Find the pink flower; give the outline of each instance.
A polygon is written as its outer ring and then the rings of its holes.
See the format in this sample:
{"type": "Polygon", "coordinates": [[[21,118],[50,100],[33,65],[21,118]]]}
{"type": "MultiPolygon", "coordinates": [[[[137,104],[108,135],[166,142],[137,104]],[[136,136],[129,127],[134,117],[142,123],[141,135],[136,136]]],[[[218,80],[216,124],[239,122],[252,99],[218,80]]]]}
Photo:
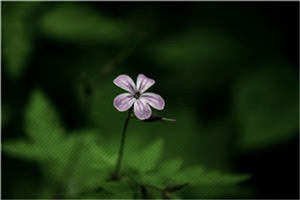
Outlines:
{"type": "Polygon", "coordinates": [[[154,80],[149,78],[142,74],[138,74],[136,85],[133,81],[128,75],[120,75],[113,80],[114,84],[123,89],[129,92],[127,93],[123,93],[115,97],[113,104],[116,109],[122,112],[127,110],[134,106],[134,111],[135,115],[138,119],[143,120],[150,118],[152,113],[150,106],[158,110],[163,110],[165,105],[164,99],[159,95],[154,93],[144,92],[151,87],[155,82],[154,80]]]}

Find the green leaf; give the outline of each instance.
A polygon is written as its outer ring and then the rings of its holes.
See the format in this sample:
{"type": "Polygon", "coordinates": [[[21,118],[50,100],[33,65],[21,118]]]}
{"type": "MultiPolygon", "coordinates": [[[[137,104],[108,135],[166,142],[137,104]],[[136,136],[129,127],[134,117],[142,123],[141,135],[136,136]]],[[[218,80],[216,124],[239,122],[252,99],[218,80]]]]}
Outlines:
{"type": "Polygon", "coordinates": [[[172,176],[174,182],[185,183],[190,183],[184,190],[179,192],[183,197],[192,198],[221,198],[225,196],[229,198],[238,197],[245,194],[245,188],[240,186],[240,183],[249,179],[251,175],[245,174],[231,174],[223,173],[216,171],[205,170],[201,167],[196,166],[194,167],[190,167],[172,176]]]}
{"type": "MultiPolygon", "coordinates": [[[[149,173],[144,173],[139,177],[135,177],[138,182],[146,185],[150,185],[155,186],[168,191],[170,196],[179,195],[183,197],[188,198],[194,197],[197,198],[201,195],[201,198],[214,197],[222,197],[222,194],[227,194],[226,191],[233,191],[232,195],[234,196],[237,192],[236,188],[241,186],[238,185],[244,181],[248,180],[250,176],[246,174],[234,174],[222,173],[218,171],[207,170],[199,166],[189,167],[185,169],[181,169],[181,161],[179,160],[164,161],[166,162],[162,166],[156,170],[149,173]],[[160,169],[166,169],[167,165],[171,167],[169,172],[160,169]],[[195,196],[191,195],[194,190],[195,196]],[[190,192],[186,193],[186,190],[190,192]],[[202,192],[197,192],[199,190],[202,192]]],[[[239,195],[244,194],[244,192],[240,192],[239,195]]],[[[239,191],[244,191],[242,187],[239,191]]]]}
{"type": "Polygon", "coordinates": [[[55,109],[44,95],[39,90],[35,90],[32,94],[30,98],[29,103],[25,111],[25,129],[26,133],[30,136],[34,143],[42,147],[47,150],[51,150],[61,143],[64,139],[64,135],[65,131],[63,127],[61,126],[60,121],[58,115],[55,110],[55,109]]]}
{"type": "Polygon", "coordinates": [[[2,151],[12,156],[24,159],[35,160],[42,160],[44,156],[43,155],[41,150],[38,146],[28,143],[24,141],[12,141],[8,142],[5,142],[2,147],[2,151]]]}
{"type": "Polygon", "coordinates": [[[53,177],[62,177],[63,169],[65,165],[67,158],[68,153],[71,145],[66,142],[65,132],[56,113],[55,109],[48,100],[42,93],[40,90],[34,90],[29,100],[29,104],[25,110],[25,130],[28,137],[28,141],[18,141],[7,143],[5,145],[4,150],[12,155],[16,155],[20,158],[28,158],[33,160],[40,161],[42,165],[46,170],[48,175],[53,175],[53,177]],[[53,167],[49,171],[49,164],[53,167]]]}
{"type": "Polygon", "coordinates": [[[159,173],[164,175],[165,176],[170,176],[170,177],[174,174],[176,173],[181,169],[183,162],[181,159],[174,159],[172,160],[168,160],[162,163],[158,171],[159,171],[159,173]]]}
{"type": "Polygon", "coordinates": [[[128,182],[108,182],[102,186],[104,190],[105,190],[108,192],[106,196],[106,198],[117,199],[132,199],[134,194],[133,188],[134,189],[132,184],[128,182]]]}
{"type": "Polygon", "coordinates": [[[146,147],[144,147],[141,149],[136,151],[130,155],[127,155],[127,157],[126,161],[127,165],[141,172],[145,172],[149,171],[153,169],[157,166],[158,162],[161,157],[163,146],[163,141],[160,139],[158,139],[146,147]]]}
{"type": "Polygon", "coordinates": [[[61,185],[63,195],[71,198],[76,197],[83,192],[93,190],[104,184],[111,172],[112,165],[115,164],[115,157],[108,154],[99,146],[98,142],[104,138],[98,137],[98,131],[85,129],[74,131],[68,136],[65,133],[64,129],[61,124],[55,109],[44,95],[39,90],[35,90],[31,97],[25,113],[25,118],[26,124],[25,128],[31,142],[23,141],[14,141],[3,144],[3,151],[11,155],[24,159],[28,159],[40,162],[43,172],[54,184],[54,191],[57,185],[61,185]],[[97,169],[93,166],[97,163],[97,169]]]}
{"type": "Polygon", "coordinates": [[[69,165],[72,172],[70,175],[71,179],[70,178],[71,183],[79,188],[79,192],[94,189],[98,187],[103,184],[110,175],[110,171],[112,167],[109,159],[108,161],[107,156],[99,145],[95,144],[98,139],[96,134],[93,134],[93,131],[89,133],[89,131],[81,131],[84,132],[80,135],[73,136],[75,140],[73,144],[71,154],[66,158],[69,158],[68,163],[72,165],[69,165]],[[97,168],[95,168],[93,163],[97,163],[97,168]]]}
{"type": "Polygon", "coordinates": [[[173,175],[173,179],[176,181],[181,182],[188,182],[192,184],[207,185],[217,186],[218,185],[225,185],[236,184],[243,181],[248,179],[250,175],[245,175],[225,174],[221,173],[218,171],[214,171],[204,170],[203,168],[199,167],[190,167],[178,173],[173,175]]]}
{"type": "Polygon", "coordinates": [[[32,53],[33,46],[32,41],[31,24],[27,23],[32,21],[30,19],[31,15],[36,7],[40,4],[38,3],[19,2],[17,3],[11,3],[3,4],[3,40],[3,57],[5,65],[4,66],[5,71],[11,79],[15,79],[20,77],[23,73],[28,63],[28,60],[32,53]]]}
{"type": "Polygon", "coordinates": [[[80,42],[116,42],[114,41],[121,42],[128,36],[128,30],[131,30],[128,26],[124,21],[120,21],[100,13],[93,9],[89,7],[72,4],[59,4],[43,16],[40,21],[40,27],[43,33],[53,38],[65,41],[80,42]]]}
{"type": "Polygon", "coordinates": [[[100,185],[107,177],[107,173],[101,177],[99,171],[103,173],[110,165],[109,160],[104,152],[96,143],[98,141],[97,132],[93,130],[75,131],[68,137],[65,135],[65,131],[61,124],[55,109],[44,95],[40,91],[36,90],[32,95],[28,106],[25,113],[26,127],[25,127],[28,134],[33,141],[35,148],[39,148],[42,153],[43,157],[48,158],[43,162],[44,172],[55,179],[66,184],[66,194],[71,196],[85,190],[91,189],[100,185]],[[101,164],[101,171],[99,165],[96,170],[86,163],[96,163],[101,164]],[[51,164],[51,170],[49,170],[48,164],[51,164]]]}
{"type": "MultiPolygon", "coordinates": [[[[74,131],[61,145],[56,148],[57,153],[56,160],[53,164],[51,174],[56,180],[61,181],[66,185],[66,195],[69,197],[75,197],[82,192],[91,190],[95,189],[103,184],[109,176],[111,167],[110,163],[107,162],[104,152],[101,147],[96,144],[99,138],[97,136],[96,131],[92,130],[83,130],[81,131],[74,131]],[[97,163],[97,168],[94,167],[95,163],[97,163]]],[[[45,167],[45,173],[49,173],[49,169],[45,167]]]]}
{"type": "Polygon", "coordinates": [[[114,165],[117,159],[117,154],[114,154],[107,152],[103,145],[101,143],[99,144],[94,141],[90,143],[89,150],[94,162],[93,163],[93,167],[100,169],[109,167],[110,168],[114,165]]]}
{"type": "Polygon", "coordinates": [[[177,91],[177,83],[180,82],[181,88],[184,91],[194,89],[215,87],[217,85],[222,85],[224,81],[235,75],[239,69],[238,67],[242,57],[241,52],[241,47],[232,34],[220,31],[210,27],[202,27],[199,30],[195,29],[185,30],[178,34],[169,36],[162,40],[150,45],[145,53],[151,55],[152,60],[157,63],[154,67],[159,65],[158,71],[162,66],[169,72],[169,76],[162,84],[164,87],[177,91]],[[197,78],[190,79],[196,74],[197,74],[197,78]]]}
{"type": "Polygon", "coordinates": [[[164,40],[152,46],[154,56],[158,62],[162,63],[176,67],[182,68],[187,65],[195,65],[195,61],[202,62],[212,61],[216,59],[226,61],[232,57],[233,57],[235,52],[238,52],[239,45],[229,33],[223,32],[221,33],[217,30],[210,28],[204,27],[200,30],[188,30],[184,32],[174,36],[168,37],[164,40]]]}
{"type": "Polygon", "coordinates": [[[149,173],[145,173],[140,176],[141,177],[134,177],[136,178],[143,183],[146,184],[154,185],[158,187],[164,188],[168,183],[172,182],[172,179],[173,175],[178,173],[181,171],[179,171],[182,166],[183,161],[180,159],[175,159],[171,160],[167,160],[162,163],[157,170],[154,171],[149,173]]]}
{"type": "Polygon", "coordinates": [[[299,86],[299,82],[297,76],[297,70],[293,70],[292,66],[288,63],[280,62],[267,62],[262,65],[271,67],[264,67],[254,72],[247,77],[242,77],[236,84],[234,93],[235,107],[237,117],[240,123],[240,131],[242,135],[239,144],[245,150],[257,149],[267,147],[273,144],[281,143],[292,137],[297,135],[299,124],[298,112],[299,108],[298,104],[299,86]]]}

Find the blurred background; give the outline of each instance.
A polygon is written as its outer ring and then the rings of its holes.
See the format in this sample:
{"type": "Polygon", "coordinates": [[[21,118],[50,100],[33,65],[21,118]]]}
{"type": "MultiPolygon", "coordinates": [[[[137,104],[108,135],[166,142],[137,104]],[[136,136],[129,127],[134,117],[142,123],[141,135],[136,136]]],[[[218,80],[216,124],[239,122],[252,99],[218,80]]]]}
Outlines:
{"type": "MultiPolygon", "coordinates": [[[[120,74],[127,74],[135,80],[138,74],[142,73],[156,80],[155,85],[149,90],[163,96],[166,102],[165,110],[157,113],[163,116],[176,119],[176,123],[144,123],[133,119],[129,124],[127,141],[138,141],[146,144],[157,138],[162,138],[164,145],[162,159],[181,157],[186,166],[200,165],[208,169],[229,173],[250,174],[250,178],[242,184],[246,188],[246,192],[239,191],[231,195],[224,194],[200,197],[271,198],[299,198],[299,120],[298,115],[299,79],[298,75],[299,59],[299,19],[298,2],[251,2],[246,3],[220,2],[84,2],[2,2],[2,9],[2,145],[14,141],[28,141],[28,119],[43,119],[55,111],[67,135],[77,135],[73,131],[91,129],[105,141],[112,141],[110,148],[117,152],[122,128],[126,114],[118,112],[112,105],[113,98],[123,91],[113,84],[112,80],[120,74]],[[43,104],[42,98],[52,106],[50,110],[34,111],[34,101],[43,104]]],[[[2,152],[2,198],[48,198],[40,188],[46,185],[47,173],[53,170],[51,165],[46,166],[46,174],[36,160],[20,156],[13,144],[2,152]]],[[[46,138],[53,125],[46,125],[39,134],[46,138]]]]}

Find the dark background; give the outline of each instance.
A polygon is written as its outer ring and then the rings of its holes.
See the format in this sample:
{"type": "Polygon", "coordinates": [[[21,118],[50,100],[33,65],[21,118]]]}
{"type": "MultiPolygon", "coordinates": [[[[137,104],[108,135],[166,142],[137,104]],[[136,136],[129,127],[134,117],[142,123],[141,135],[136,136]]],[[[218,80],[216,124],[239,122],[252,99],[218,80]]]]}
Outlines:
{"type": "MultiPolygon", "coordinates": [[[[93,42],[93,39],[85,41],[86,37],[81,38],[80,34],[72,39],[68,40],[68,34],[62,34],[55,37],[56,31],[50,32],[51,28],[43,30],[43,26],[38,26],[38,21],[45,15],[61,3],[41,3],[33,8],[29,8],[23,19],[16,9],[28,9],[23,5],[35,3],[14,3],[4,2],[2,6],[3,53],[2,66],[2,142],[12,139],[24,137],[23,128],[25,126],[23,118],[24,108],[28,103],[28,99],[33,88],[40,87],[54,104],[60,115],[65,126],[69,129],[74,129],[94,125],[91,121],[82,117],[84,110],[74,87],[85,70],[91,66],[87,73],[97,72],[96,66],[100,66],[116,58],[116,69],[103,70],[99,75],[109,82],[120,73],[129,74],[134,79],[140,71],[154,78],[159,85],[152,91],[163,94],[167,104],[171,102],[170,110],[175,110],[178,102],[182,104],[184,108],[190,107],[196,114],[195,118],[207,127],[218,126],[218,121],[230,121],[226,126],[230,127],[232,140],[227,143],[235,145],[240,133],[239,116],[233,119],[230,117],[234,106],[231,96],[237,77],[246,77],[254,72],[262,66],[260,61],[267,59],[276,64],[279,57],[289,62],[288,66],[283,64],[280,68],[289,68],[298,78],[299,56],[299,2],[247,2],[243,3],[233,2],[166,2],[162,3],[154,2],[130,2],[119,3],[105,2],[71,3],[76,6],[91,7],[95,11],[118,20],[126,19],[135,29],[133,36],[118,42],[93,42]],[[199,78],[208,77],[208,81],[194,83],[190,86],[168,88],[169,85],[179,84],[183,80],[187,82],[205,71],[194,69],[189,73],[183,72],[190,70],[190,63],[177,70],[175,74],[171,73],[173,69],[164,67],[164,63],[155,62],[157,57],[143,50],[148,46],[161,43],[174,35],[184,35],[187,30],[199,29],[209,26],[208,30],[217,30],[213,33],[207,32],[209,36],[218,33],[225,33],[230,35],[240,47],[241,55],[213,59],[206,63],[200,63],[199,66],[206,65],[219,65],[225,60],[224,66],[199,78]],[[30,42],[25,44],[31,46],[30,55],[25,58],[25,64],[16,70],[10,70],[10,59],[23,57],[19,51],[10,51],[7,55],[5,49],[9,45],[15,32],[23,32],[30,35],[30,42]],[[16,23],[20,19],[26,28],[16,29],[9,27],[11,23],[16,23]],[[117,60],[120,52],[125,52],[124,59],[117,60]],[[184,78],[180,79],[180,70],[184,73],[184,78]],[[210,79],[221,79],[216,83],[210,79]],[[103,53],[101,59],[96,57],[103,53]],[[235,67],[226,67],[231,64],[235,67]],[[132,46],[134,50],[130,53],[132,46]],[[78,66],[73,68],[77,62],[78,66]],[[7,108],[9,112],[3,111],[7,108]]],[[[298,130],[294,129],[288,138],[280,142],[275,142],[270,145],[244,151],[240,151],[234,148],[228,150],[227,155],[230,171],[252,174],[252,178],[244,184],[254,189],[254,198],[299,198],[299,135],[298,130]]],[[[38,185],[42,177],[37,164],[33,162],[20,160],[2,153],[2,198],[18,198],[26,197],[26,192],[17,192],[38,185]]],[[[197,156],[190,156],[191,163],[196,162],[197,156]]],[[[298,97],[298,82],[292,82],[296,84],[297,99],[298,97]]],[[[112,92],[116,95],[121,91],[117,89],[112,92]]],[[[278,89],[277,94],[281,94],[282,90],[278,89]]],[[[219,51],[231,51],[226,48],[219,51]]],[[[215,167],[211,162],[208,166],[215,167]]],[[[165,55],[159,52],[161,58],[165,55]]],[[[285,85],[286,81],[278,84],[285,85]]],[[[92,95],[95,88],[91,88],[92,95]]],[[[19,49],[18,45],[12,48],[19,49]]],[[[194,57],[190,58],[192,64],[194,57]]]]}

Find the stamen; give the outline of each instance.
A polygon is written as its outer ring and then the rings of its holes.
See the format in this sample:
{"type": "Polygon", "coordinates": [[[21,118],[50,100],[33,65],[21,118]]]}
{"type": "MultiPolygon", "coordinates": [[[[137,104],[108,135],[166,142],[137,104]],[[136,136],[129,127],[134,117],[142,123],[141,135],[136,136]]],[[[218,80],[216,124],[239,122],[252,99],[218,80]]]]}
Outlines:
{"type": "Polygon", "coordinates": [[[140,96],[140,92],[138,91],[134,94],[134,98],[138,99],[140,96]]]}

